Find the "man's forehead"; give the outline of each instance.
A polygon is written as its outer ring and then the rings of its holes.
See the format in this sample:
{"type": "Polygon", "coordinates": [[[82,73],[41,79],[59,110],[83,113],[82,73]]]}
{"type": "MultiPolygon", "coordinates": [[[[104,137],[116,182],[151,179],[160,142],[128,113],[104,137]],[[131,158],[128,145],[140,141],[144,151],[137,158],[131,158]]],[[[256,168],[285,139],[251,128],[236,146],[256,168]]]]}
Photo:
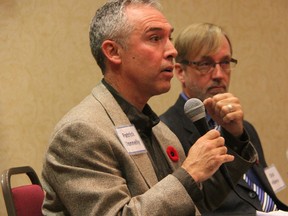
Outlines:
{"type": "Polygon", "coordinates": [[[174,31],[174,28],[170,26],[168,26],[165,28],[162,26],[156,27],[158,26],[150,26],[146,28],[145,31],[146,32],[159,32],[167,30],[171,33],[174,31]]]}
{"type": "Polygon", "coordinates": [[[169,32],[173,32],[173,28],[166,18],[162,13],[162,12],[155,8],[150,6],[141,6],[143,7],[137,6],[131,6],[126,9],[128,13],[127,14],[129,21],[135,24],[135,29],[144,29],[145,32],[158,31],[168,30],[169,32]]]}

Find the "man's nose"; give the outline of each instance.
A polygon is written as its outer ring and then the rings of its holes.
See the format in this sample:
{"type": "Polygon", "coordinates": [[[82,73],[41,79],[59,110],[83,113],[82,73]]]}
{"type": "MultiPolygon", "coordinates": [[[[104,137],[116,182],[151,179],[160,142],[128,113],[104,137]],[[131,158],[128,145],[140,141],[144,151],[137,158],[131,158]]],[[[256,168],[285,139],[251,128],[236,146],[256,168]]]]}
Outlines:
{"type": "Polygon", "coordinates": [[[173,44],[171,40],[168,40],[166,45],[167,49],[166,47],[167,51],[167,57],[171,57],[176,58],[176,57],[178,54],[178,53],[173,44]]]}
{"type": "Polygon", "coordinates": [[[213,77],[219,77],[217,78],[222,77],[223,77],[225,72],[224,71],[221,67],[219,63],[216,63],[213,69],[212,74],[213,77]]]}

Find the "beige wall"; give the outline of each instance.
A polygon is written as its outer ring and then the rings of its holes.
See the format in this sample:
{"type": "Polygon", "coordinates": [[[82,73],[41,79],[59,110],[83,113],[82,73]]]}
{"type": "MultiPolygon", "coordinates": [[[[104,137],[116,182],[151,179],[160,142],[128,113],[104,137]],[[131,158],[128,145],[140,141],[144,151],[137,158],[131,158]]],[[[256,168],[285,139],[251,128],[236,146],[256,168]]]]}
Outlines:
{"type": "MultiPolygon", "coordinates": [[[[105,0],[81,0],[0,0],[0,159],[0,171],[15,166],[29,165],[35,168],[40,176],[43,155],[52,129],[62,115],[89,93],[91,89],[101,78],[100,71],[90,53],[88,38],[88,25],[98,6],[102,4],[105,0]]],[[[231,81],[231,91],[241,99],[246,118],[255,125],[260,135],[268,164],[275,164],[286,183],[288,174],[286,152],[288,148],[286,138],[288,117],[286,113],[288,105],[288,100],[286,99],[288,74],[286,70],[286,65],[288,61],[288,45],[287,41],[288,27],[288,1],[282,0],[162,0],[164,12],[175,28],[174,38],[181,29],[193,22],[212,22],[223,26],[230,35],[234,46],[234,57],[238,59],[239,63],[231,81]]],[[[167,94],[156,97],[149,102],[159,115],[173,104],[178,95],[180,88],[178,82],[174,78],[172,90],[167,94]]],[[[281,199],[288,203],[288,188],[278,193],[281,199]]],[[[6,215],[3,199],[0,197],[0,215],[6,215]]]]}

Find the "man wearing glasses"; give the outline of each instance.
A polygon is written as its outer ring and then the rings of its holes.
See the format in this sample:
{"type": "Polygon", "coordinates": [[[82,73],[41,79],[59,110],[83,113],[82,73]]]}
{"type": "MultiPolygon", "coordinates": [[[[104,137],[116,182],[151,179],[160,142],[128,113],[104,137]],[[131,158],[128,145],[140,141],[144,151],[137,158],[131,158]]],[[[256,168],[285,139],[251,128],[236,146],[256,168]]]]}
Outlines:
{"type": "MultiPolygon", "coordinates": [[[[228,92],[231,73],[236,65],[238,61],[232,57],[232,47],[228,35],[218,26],[207,23],[192,24],[182,31],[175,41],[175,47],[179,54],[176,58],[175,73],[182,86],[182,91],[176,103],[160,116],[161,120],[177,135],[187,155],[190,148],[200,136],[199,132],[194,124],[184,113],[184,105],[187,100],[191,98],[197,98],[203,101],[206,111],[206,118],[210,128],[219,128],[223,137],[227,139],[232,136],[237,138],[240,142],[244,140],[247,133],[259,154],[259,160],[243,177],[238,183],[220,207],[212,212],[200,212],[204,215],[256,215],[256,210],[267,212],[279,210],[279,209],[287,211],[288,207],[279,200],[277,198],[265,175],[264,170],[267,166],[262,149],[260,140],[256,131],[252,125],[248,122],[243,120],[243,112],[238,98],[228,92]],[[221,119],[221,113],[226,113],[230,113],[221,119]],[[220,109],[211,109],[216,107],[220,109]]],[[[231,149],[227,148],[231,151],[240,152],[236,147],[231,149]]],[[[227,176],[228,181],[229,183],[229,176],[227,176]]]]}

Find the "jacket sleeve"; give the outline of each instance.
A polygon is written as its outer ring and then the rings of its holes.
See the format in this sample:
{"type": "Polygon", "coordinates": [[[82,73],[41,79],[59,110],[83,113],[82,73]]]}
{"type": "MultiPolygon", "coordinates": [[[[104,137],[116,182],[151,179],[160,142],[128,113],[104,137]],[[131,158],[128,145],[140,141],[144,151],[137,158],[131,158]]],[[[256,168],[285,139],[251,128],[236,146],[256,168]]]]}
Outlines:
{"type": "Polygon", "coordinates": [[[236,140],[232,135],[230,136],[224,135],[226,145],[228,149],[228,154],[234,155],[235,158],[234,161],[221,165],[220,169],[209,179],[202,183],[203,187],[203,193],[204,199],[199,202],[194,202],[202,213],[213,210],[220,206],[221,204],[243,175],[249,168],[253,166],[257,159],[257,153],[253,145],[250,141],[245,131],[244,137],[245,135],[244,141],[236,140]],[[236,145],[242,147],[235,151],[231,148],[236,145]]]}

